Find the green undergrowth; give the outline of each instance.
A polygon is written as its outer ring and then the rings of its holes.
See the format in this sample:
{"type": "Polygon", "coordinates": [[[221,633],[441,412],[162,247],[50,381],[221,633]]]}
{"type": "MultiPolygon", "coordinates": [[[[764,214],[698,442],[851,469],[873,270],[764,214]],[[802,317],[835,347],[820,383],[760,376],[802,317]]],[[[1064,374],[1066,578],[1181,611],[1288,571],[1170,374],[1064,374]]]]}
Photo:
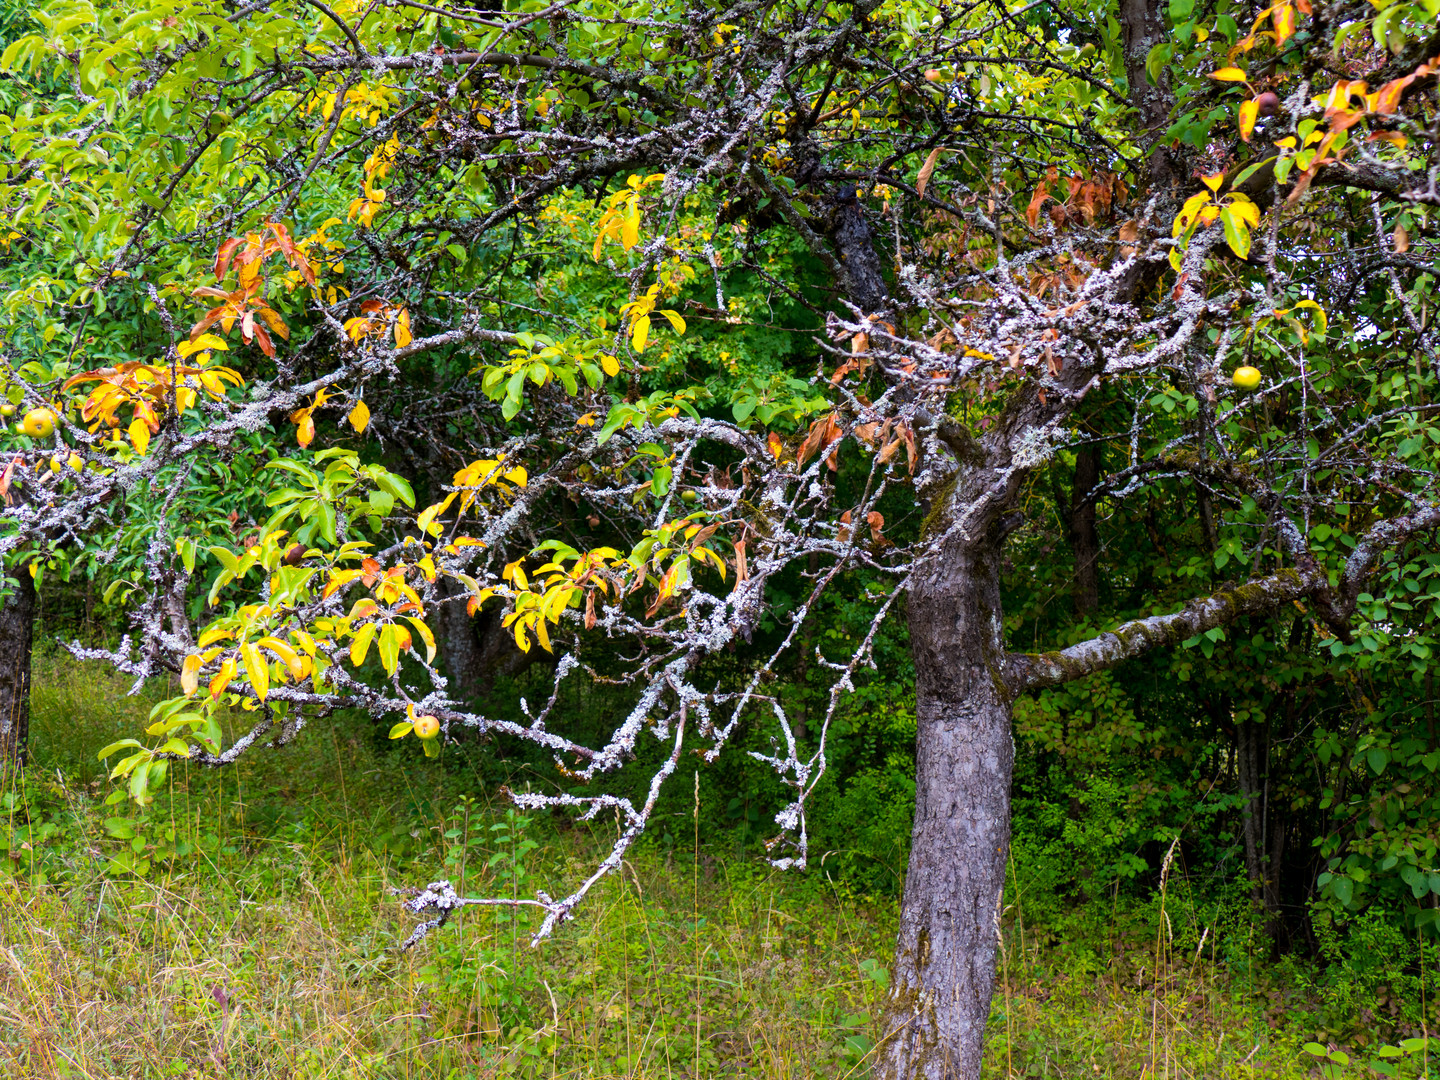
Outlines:
{"type": "MultiPolygon", "coordinates": [[[[316,723],[297,744],[220,773],[176,770],[152,807],[113,804],[93,752],[120,733],[138,730],[153,699],[94,669],[46,661],[36,671],[33,763],[23,784],[0,793],[0,1039],[0,1077],[424,1078],[470,1080],[493,1077],[840,1077],[865,1075],[875,1049],[896,920],[895,900],[860,895],[822,871],[785,875],[699,830],[702,813],[665,823],[670,842],[641,845],[551,940],[531,949],[526,911],[471,910],[406,953],[397,948],[415,925],[394,892],[449,876],[465,894],[522,897],[573,890],[614,841],[614,821],[572,825],[519,815],[467,767],[463,748],[441,770],[376,740],[367,725],[340,717],[316,723]]],[[[1424,1076],[1425,983],[1404,984],[1404,968],[1351,966],[1343,994],[1323,968],[1269,962],[1267,948],[1235,906],[1201,905],[1177,868],[1147,905],[1089,904],[1068,912],[1025,898],[1025,867],[1015,867],[991,1026],[987,1078],[1424,1076]]]]}

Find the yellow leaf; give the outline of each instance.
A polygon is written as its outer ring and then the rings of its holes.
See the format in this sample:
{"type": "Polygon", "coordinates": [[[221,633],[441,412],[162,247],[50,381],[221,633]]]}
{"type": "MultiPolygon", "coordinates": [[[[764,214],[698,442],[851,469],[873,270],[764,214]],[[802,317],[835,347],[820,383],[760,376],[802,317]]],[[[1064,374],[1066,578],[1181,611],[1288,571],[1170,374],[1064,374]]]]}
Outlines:
{"type": "MultiPolygon", "coordinates": [[[[437,535],[442,531],[442,527],[434,525],[434,518],[443,511],[450,500],[448,498],[445,502],[427,507],[417,518],[417,525],[421,532],[432,535],[437,535]]],[[[449,497],[453,499],[453,494],[449,497]]]]}
{"type": "Polygon", "coordinates": [[[636,320],[632,328],[632,345],[637,352],[643,352],[647,341],[650,324],[650,317],[646,315],[636,320]]]}
{"type": "Polygon", "coordinates": [[[376,629],[376,624],[368,623],[357,632],[350,647],[350,658],[353,665],[359,667],[364,661],[376,629]]]}
{"type": "Polygon", "coordinates": [[[619,374],[619,366],[618,359],[614,356],[604,352],[600,357],[600,362],[602,369],[607,376],[614,377],[619,374]]]}
{"type": "Polygon", "coordinates": [[[129,439],[137,452],[143,456],[146,452],[150,438],[150,431],[143,419],[135,418],[128,427],[129,439]]]}
{"type": "Polygon", "coordinates": [[[676,312],[672,310],[662,310],[660,313],[668,320],[675,333],[682,336],[686,330],[686,325],[682,317],[676,312]]]}
{"type": "Polygon", "coordinates": [[[358,400],[350,412],[347,419],[357,433],[362,433],[368,425],[370,418],[370,412],[363,400],[358,400]]]}
{"type": "Polygon", "coordinates": [[[413,625],[417,633],[426,646],[427,656],[427,663],[433,662],[437,651],[436,641],[429,627],[422,621],[414,617],[407,616],[408,621],[413,625]]]}
{"type": "Polygon", "coordinates": [[[268,666],[255,644],[247,643],[241,646],[241,652],[244,662],[246,675],[255,691],[256,697],[263,702],[268,692],[268,666]]]}
{"type": "Polygon", "coordinates": [[[397,346],[402,348],[410,344],[413,339],[408,311],[406,308],[401,308],[396,323],[394,332],[395,342],[397,346]]]}
{"type": "Polygon", "coordinates": [[[302,678],[299,654],[289,644],[273,637],[267,636],[256,643],[258,647],[266,648],[276,655],[286,666],[292,677],[297,681],[302,678]]]}
{"type": "Polygon", "coordinates": [[[523,567],[523,559],[507,564],[502,573],[502,579],[510,581],[520,590],[528,590],[528,580],[523,567]]]}
{"type": "Polygon", "coordinates": [[[178,355],[183,359],[195,353],[213,349],[228,351],[228,345],[225,340],[215,335],[207,333],[192,341],[187,340],[181,342],[176,346],[178,355]]]}
{"type": "Polygon", "coordinates": [[[1239,107],[1239,132],[1243,141],[1249,142],[1258,118],[1258,101],[1253,99],[1243,102],[1239,107]]]}
{"type": "Polygon", "coordinates": [[[202,660],[198,654],[189,654],[185,659],[182,665],[181,678],[181,690],[187,696],[192,694],[198,689],[198,678],[202,660]]]}
{"type": "Polygon", "coordinates": [[[1211,192],[1218,192],[1225,178],[1224,172],[1217,173],[1201,177],[1202,181],[1211,192]]]}
{"type": "Polygon", "coordinates": [[[1246,81],[1246,75],[1244,71],[1235,67],[1226,67],[1210,73],[1208,77],[1223,82],[1242,82],[1246,81]]]}
{"type": "Polygon", "coordinates": [[[216,627],[212,625],[202,633],[197,643],[197,647],[203,649],[212,644],[216,641],[233,637],[232,632],[223,628],[216,627]]]}
{"type": "Polygon", "coordinates": [[[315,435],[315,426],[310,410],[303,410],[297,422],[297,441],[302,448],[308,447],[315,435]]]}
{"type": "Polygon", "coordinates": [[[1233,215],[1246,222],[1251,228],[1258,226],[1260,218],[1259,207],[1248,198],[1238,193],[1231,197],[1230,208],[1233,215]]]}
{"type": "Polygon", "coordinates": [[[639,238],[640,216],[638,208],[632,200],[628,212],[623,219],[620,232],[620,241],[627,252],[638,243],[639,238]]]}

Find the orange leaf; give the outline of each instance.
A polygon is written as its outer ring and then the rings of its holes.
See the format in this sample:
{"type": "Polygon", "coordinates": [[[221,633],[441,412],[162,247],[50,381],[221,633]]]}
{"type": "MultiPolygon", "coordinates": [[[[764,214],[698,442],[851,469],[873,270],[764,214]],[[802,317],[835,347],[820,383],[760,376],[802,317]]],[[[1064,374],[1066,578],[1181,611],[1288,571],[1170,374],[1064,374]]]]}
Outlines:
{"type": "Polygon", "coordinates": [[[784,446],[782,441],[778,434],[772,431],[767,435],[767,445],[774,458],[777,460],[782,456],[784,450],[784,446]]]}
{"type": "Polygon", "coordinates": [[[1404,92],[1415,80],[1417,76],[1413,74],[1408,76],[1385,83],[1377,92],[1373,110],[1377,113],[1384,115],[1396,112],[1404,92]]]}
{"type": "Polygon", "coordinates": [[[806,460],[813,455],[822,447],[828,445],[830,428],[834,423],[833,414],[815,421],[811,425],[806,438],[797,452],[797,465],[803,466],[806,460]]]}
{"type": "Polygon", "coordinates": [[[223,279],[227,274],[235,249],[243,243],[243,238],[229,238],[222,243],[217,250],[216,261],[214,267],[214,272],[217,282],[223,279]]]}
{"type": "Polygon", "coordinates": [[[1272,24],[1275,30],[1277,47],[1283,45],[1285,41],[1295,35],[1296,21],[1296,11],[1288,2],[1275,6],[1272,12],[1272,24]]]}
{"type": "Polygon", "coordinates": [[[1027,207],[1026,217],[1032,229],[1038,226],[1038,218],[1044,203],[1049,196],[1048,185],[1044,180],[1037,186],[1027,207]]]}

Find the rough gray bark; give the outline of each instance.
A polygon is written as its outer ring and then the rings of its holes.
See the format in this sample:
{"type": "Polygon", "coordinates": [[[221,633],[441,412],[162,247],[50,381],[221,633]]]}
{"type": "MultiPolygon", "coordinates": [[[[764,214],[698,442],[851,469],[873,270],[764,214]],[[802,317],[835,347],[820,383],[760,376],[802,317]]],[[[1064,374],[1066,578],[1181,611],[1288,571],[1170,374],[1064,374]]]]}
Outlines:
{"type": "Polygon", "coordinates": [[[918,574],[908,599],[908,620],[917,676],[916,808],[894,971],[876,1074],[888,1080],[931,1080],[978,1076],[996,968],[1000,911],[1009,841],[1010,785],[1013,762],[1010,696],[999,671],[1004,662],[998,568],[998,544],[967,548],[957,544],[944,551],[927,573],[918,574]]]}
{"type": "Polygon", "coordinates": [[[468,613],[461,587],[450,579],[442,577],[437,584],[444,599],[435,609],[434,630],[451,697],[458,701],[472,703],[481,695],[485,679],[484,664],[473,618],[468,613]]]}
{"type": "Polygon", "coordinates": [[[28,745],[30,696],[31,658],[36,592],[29,570],[23,567],[14,572],[18,587],[0,606],[0,778],[23,769],[28,745]]]}
{"type": "Polygon", "coordinates": [[[1169,150],[1161,141],[1173,102],[1173,97],[1167,67],[1158,86],[1151,83],[1146,71],[1146,62],[1152,48],[1166,41],[1165,6],[1160,0],[1120,0],[1119,9],[1130,103],[1137,110],[1139,123],[1145,133],[1144,143],[1148,147],[1150,180],[1158,186],[1167,186],[1183,178],[1169,150]]]}
{"type": "Polygon", "coordinates": [[[880,259],[874,248],[874,239],[853,188],[848,188],[840,193],[834,212],[833,236],[846,277],[842,283],[851,301],[865,313],[874,315],[888,306],[889,298],[880,259]]]}

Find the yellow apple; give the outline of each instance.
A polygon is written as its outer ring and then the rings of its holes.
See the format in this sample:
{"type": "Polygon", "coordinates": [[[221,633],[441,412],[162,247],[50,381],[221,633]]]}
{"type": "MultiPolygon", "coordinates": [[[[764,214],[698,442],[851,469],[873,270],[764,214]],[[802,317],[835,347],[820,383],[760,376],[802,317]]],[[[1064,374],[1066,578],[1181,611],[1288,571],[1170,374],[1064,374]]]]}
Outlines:
{"type": "Polygon", "coordinates": [[[1262,379],[1262,374],[1258,369],[1252,366],[1242,366],[1235,371],[1232,377],[1234,384],[1242,389],[1251,390],[1257,387],[1262,379]]]}
{"type": "Polygon", "coordinates": [[[56,415],[51,409],[44,407],[39,407],[26,412],[21,425],[23,433],[33,438],[44,438],[53,434],[57,419],[56,415]]]}
{"type": "Polygon", "coordinates": [[[440,723],[434,715],[421,715],[414,721],[414,731],[419,738],[427,740],[435,738],[440,733],[440,723]]]}

